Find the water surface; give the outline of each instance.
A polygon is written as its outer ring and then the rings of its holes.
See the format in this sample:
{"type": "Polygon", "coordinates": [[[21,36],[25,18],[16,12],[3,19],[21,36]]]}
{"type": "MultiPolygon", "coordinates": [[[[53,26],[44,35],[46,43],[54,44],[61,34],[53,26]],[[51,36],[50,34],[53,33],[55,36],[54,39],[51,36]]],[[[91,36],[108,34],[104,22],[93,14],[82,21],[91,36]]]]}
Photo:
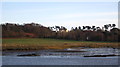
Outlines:
{"type": "Polygon", "coordinates": [[[61,51],[62,50],[49,50],[33,51],[4,51],[3,53],[2,62],[3,60],[3,65],[118,65],[118,56],[102,57],[85,57],[83,56],[99,55],[109,55],[113,54],[118,55],[118,49],[108,48],[84,48],[78,47],[80,48],[71,48],[65,49],[61,51]],[[16,56],[19,55],[23,55],[25,54],[38,54],[41,56],[16,56]],[[76,51],[84,51],[82,52],[75,52],[76,51]],[[71,52],[71,50],[74,51],[74,52],[71,52]]]}

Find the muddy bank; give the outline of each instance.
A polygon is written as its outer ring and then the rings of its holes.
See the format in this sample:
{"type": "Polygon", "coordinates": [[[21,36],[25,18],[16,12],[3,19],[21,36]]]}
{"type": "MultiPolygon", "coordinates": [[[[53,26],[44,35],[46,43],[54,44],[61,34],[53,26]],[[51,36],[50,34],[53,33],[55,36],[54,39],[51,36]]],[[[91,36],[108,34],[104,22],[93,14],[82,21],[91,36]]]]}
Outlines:
{"type": "Polygon", "coordinates": [[[97,55],[85,56],[83,57],[109,57],[116,56],[120,56],[118,55],[112,54],[114,55],[97,55]]]}
{"type": "Polygon", "coordinates": [[[22,55],[16,55],[19,56],[41,56],[38,54],[24,54],[22,55]]]}

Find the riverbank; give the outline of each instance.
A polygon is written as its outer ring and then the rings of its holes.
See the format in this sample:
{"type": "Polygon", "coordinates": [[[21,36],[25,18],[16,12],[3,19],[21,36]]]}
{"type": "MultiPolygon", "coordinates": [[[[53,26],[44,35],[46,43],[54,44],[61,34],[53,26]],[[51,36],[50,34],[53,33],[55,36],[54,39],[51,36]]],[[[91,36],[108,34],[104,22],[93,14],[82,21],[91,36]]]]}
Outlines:
{"type": "Polygon", "coordinates": [[[38,50],[53,49],[63,49],[67,48],[80,47],[84,47],[95,48],[99,48],[104,47],[107,48],[105,47],[109,48],[107,47],[114,48],[119,48],[120,47],[120,43],[114,42],[99,42],[85,41],[80,41],[66,40],[53,39],[49,39],[45,38],[46,39],[42,38],[5,38],[7,39],[2,39],[2,47],[3,51],[8,50],[38,50]]]}

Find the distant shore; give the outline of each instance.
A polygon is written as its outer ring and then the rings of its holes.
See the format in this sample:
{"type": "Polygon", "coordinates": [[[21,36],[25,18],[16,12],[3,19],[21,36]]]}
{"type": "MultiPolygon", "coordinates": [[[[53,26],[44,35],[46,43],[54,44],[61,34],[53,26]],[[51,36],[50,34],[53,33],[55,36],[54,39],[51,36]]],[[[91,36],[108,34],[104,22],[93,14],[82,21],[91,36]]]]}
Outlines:
{"type": "Polygon", "coordinates": [[[2,49],[3,51],[10,50],[38,50],[53,49],[62,49],[76,47],[80,47],[95,48],[99,48],[103,47],[110,48],[119,48],[120,46],[120,42],[101,42],[87,41],[81,41],[67,40],[54,39],[44,38],[3,38],[2,41],[2,49]]]}

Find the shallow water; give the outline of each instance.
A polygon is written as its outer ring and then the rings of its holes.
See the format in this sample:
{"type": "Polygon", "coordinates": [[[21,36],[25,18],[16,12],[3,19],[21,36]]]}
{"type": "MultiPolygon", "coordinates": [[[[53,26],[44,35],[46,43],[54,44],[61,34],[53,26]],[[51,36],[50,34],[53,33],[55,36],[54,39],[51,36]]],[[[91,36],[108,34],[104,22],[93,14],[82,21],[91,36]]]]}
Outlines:
{"type": "Polygon", "coordinates": [[[113,54],[117,55],[119,54],[118,49],[108,48],[84,48],[84,49],[80,47],[81,48],[72,48],[64,49],[65,52],[64,52],[62,51],[61,53],[60,50],[50,50],[34,51],[7,51],[3,52],[3,55],[5,56],[2,57],[3,65],[118,65],[118,56],[104,57],[85,57],[83,56],[99,55],[109,55],[113,54]],[[19,55],[23,55],[25,54],[39,54],[40,56],[16,56],[19,55]],[[66,52],[67,51],[71,51],[69,50],[80,51],[86,51],[84,52],[66,52]],[[57,52],[55,51],[59,51],[60,52],[57,52]],[[18,62],[15,62],[16,61],[18,62]]]}
{"type": "Polygon", "coordinates": [[[74,56],[70,57],[59,57],[61,56],[57,57],[51,56],[52,57],[48,56],[43,56],[29,57],[17,57],[13,56],[15,57],[11,56],[3,56],[3,65],[118,65],[118,57],[109,57],[105,58],[107,57],[92,58],[78,57],[72,57],[74,56]]]}
{"type": "Polygon", "coordinates": [[[113,54],[118,55],[119,51],[118,53],[118,49],[108,48],[83,48],[85,49],[81,48],[83,49],[79,48],[67,48],[69,49],[64,49],[64,51],[62,50],[63,51],[59,50],[48,50],[34,51],[4,51],[3,54],[5,56],[14,56],[28,54],[39,54],[41,56],[85,56],[88,55],[86,56],[93,55],[108,55],[113,54]],[[78,52],[79,51],[81,52],[78,52]]]}

